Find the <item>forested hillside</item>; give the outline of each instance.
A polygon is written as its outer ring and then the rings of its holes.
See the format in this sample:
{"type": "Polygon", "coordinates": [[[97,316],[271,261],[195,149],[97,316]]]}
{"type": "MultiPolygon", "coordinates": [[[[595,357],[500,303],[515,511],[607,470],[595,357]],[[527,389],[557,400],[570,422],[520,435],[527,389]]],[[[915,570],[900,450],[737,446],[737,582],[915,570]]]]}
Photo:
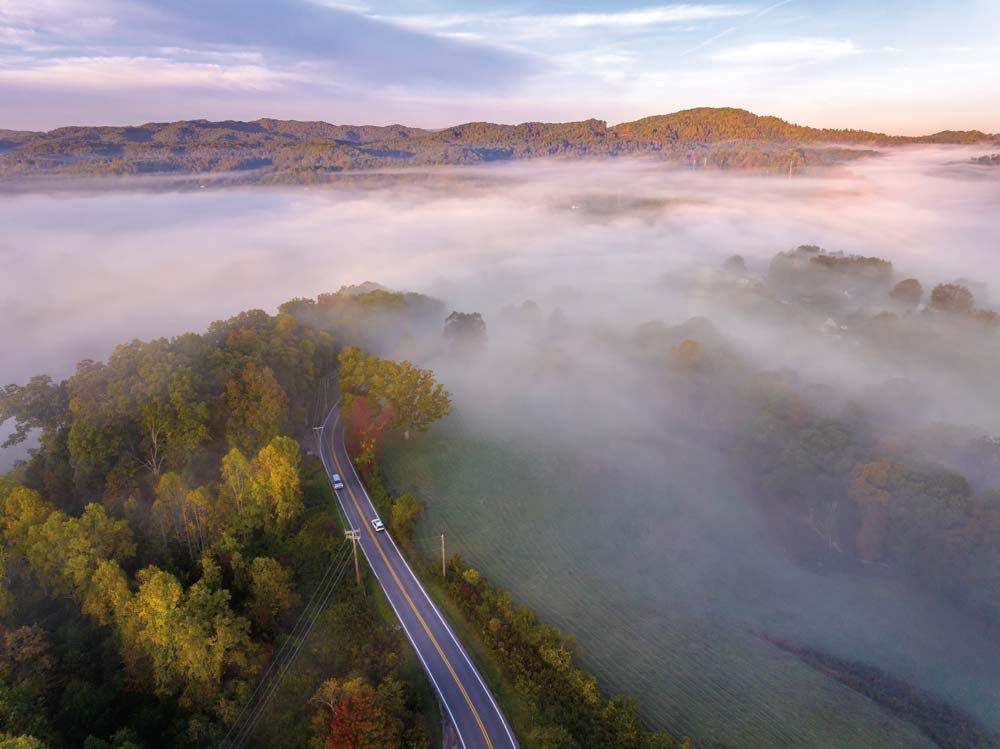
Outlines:
{"type": "Polygon", "coordinates": [[[310,182],[341,171],[447,164],[467,164],[543,157],[590,158],[637,154],[686,163],[699,168],[769,169],[786,173],[874,154],[870,147],[918,143],[965,144],[997,139],[977,131],[940,133],[918,138],[886,135],[868,131],[819,129],[791,124],[776,117],[760,117],[744,110],[701,108],[611,126],[594,119],[581,122],[508,125],[483,122],[469,123],[434,131],[400,126],[339,126],[326,123],[262,119],[251,122],[195,120],[124,127],[65,127],[43,133],[0,131],[0,178],[54,173],[83,176],[146,174],[226,174],[239,181],[310,182]]]}
{"type": "MultiPolygon", "coordinates": [[[[42,375],[0,392],[0,420],[14,419],[14,442],[33,432],[40,442],[28,461],[0,480],[0,732],[22,737],[20,746],[150,747],[155,746],[216,746],[239,717],[333,560],[343,561],[349,550],[318,460],[302,450],[313,442],[310,427],[319,416],[339,342],[327,332],[306,326],[284,311],[275,316],[256,309],[213,324],[206,333],[120,345],[105,362],[83,361],[63,383],[42,375]]],[[[341,585],[318,625],[333,647],[313,655],[277,698],[282,708],[261,728],[268,746],[352,746],[326,742],[340,719],[371,726],[379,746],[426,747],[437,732],[437,709],[399,630],[352,581],[341,585]]],[[[330,328],[364,310],[365,300],[329,294],[317,308],[336,307],[330,328]]]]}

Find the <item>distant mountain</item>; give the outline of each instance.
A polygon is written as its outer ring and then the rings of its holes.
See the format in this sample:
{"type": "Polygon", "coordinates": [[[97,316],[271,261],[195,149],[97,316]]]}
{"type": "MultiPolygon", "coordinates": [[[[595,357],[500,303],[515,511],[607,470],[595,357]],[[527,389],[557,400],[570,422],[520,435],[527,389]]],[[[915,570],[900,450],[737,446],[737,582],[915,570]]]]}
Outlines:
{"type": "Polygon", "coordinates": [[[734,108],[700,108],[646,118],[609,127],[605,121],[591,119],[582,122],[503,124],[474,122],[434,131],[397,125],[383,126],[333,125],[325,122],[260,119],[252,122],[195,120],[120,127],[65,127],[43,133],[0,130],[0,178],[38,175],[227,174],[239,181],[312,182],[346,170],[366,170],[413,165],[464,164],[546,157],[573,158],[613,157],[634,154],[687,163],[693,168],[776,170],[786,174],[874,154],[873,148],[916,143],[1000,143],[1000,138],[977,131],[948,131],[921,137],[903,137],[859,130],[816,129],[734,108]]]}

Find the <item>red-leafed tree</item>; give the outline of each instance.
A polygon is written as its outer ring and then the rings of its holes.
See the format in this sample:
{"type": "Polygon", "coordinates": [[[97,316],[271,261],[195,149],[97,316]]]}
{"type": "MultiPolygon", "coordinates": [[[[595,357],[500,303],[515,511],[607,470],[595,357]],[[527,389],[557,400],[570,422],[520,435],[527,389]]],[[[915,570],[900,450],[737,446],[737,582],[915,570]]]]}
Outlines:
{"type": "Polygon", "coordinates": [[[387,749],[400,746],[401,724],[385,707],[379,693],[360,677],[345,680],[332,679],[325,682],[317,692],[313,700],[326,708],[329,724],[329,731],[325,746],[329,749],[387,749]]]}
{"type": "Polygon", "coordinates": [[[347,421],[347,431],[348,447],[352,454],[357,455],[356,462],[362,470],[367,470],[374,466],[375,459],[384,439],[386,431],[390,428],[393,422],[393,409],[389,406],[380,408],[366,396],[357,396],[352,399],[347,421]]]}

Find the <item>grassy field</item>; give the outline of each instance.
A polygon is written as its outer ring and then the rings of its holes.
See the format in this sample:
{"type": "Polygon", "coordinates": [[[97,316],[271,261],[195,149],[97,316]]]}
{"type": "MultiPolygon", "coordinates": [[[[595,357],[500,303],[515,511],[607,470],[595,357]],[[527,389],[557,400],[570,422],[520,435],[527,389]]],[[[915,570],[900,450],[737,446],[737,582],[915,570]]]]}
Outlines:
{"type": "MultiPolygon", "coordinates": [[[[845,657],[867,661],[965,709],[990,726],[1000,725],[1000,651],[960,617],[916,592],[884,580],[818,574],[798,568],[770,547],[765,529],[733,487],[731,496],[705,496],[698,488],[676,482],[668,459],[653,468],[653,475],[583,462],[549,447],[486,439],[447,424],[407,444],[388,442],[381,461],[390,491],[412,491],[428,505],[413,542],[428,586],[476,658],[520,733],[530,712],[520,708],[435,581],[439,563],[439,533],[445,531],[449,554],[456,552],[547,622],[575,636],[584,649],[582,666],[596,675],[606,692],[638,696],[646,722],[678,736],[691,735],[698,745],[754,746],[838,749],[846,745],[929,749],[934,745],[913,725],[891,716],[870,700],[763,642],[757,632],[793,639],[845,657]]],[[[689,467],[699,456],[677,455],[689,467]]]]}

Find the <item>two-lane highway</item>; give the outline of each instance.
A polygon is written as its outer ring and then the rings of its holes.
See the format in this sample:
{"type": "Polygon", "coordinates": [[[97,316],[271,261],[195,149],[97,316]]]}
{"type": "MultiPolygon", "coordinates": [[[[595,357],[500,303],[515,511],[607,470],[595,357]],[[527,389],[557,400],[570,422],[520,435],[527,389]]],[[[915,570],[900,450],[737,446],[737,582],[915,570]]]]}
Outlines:
{"type": "Polygon", "coordinates": [[[326,419],[320,432],[320,454],[329,477],[336,473],[342,477],[344,489],[335,492],[352,527],[360,530],[362,550],[402,625],[466,749],[515,749],[518,745],[494,698],[451,629],[432,602],[387,532],[376,532],[370,522],[377,514],[351,462],[344,443],[343,427],[339,414],[339,407],[335,406],[326,419]]]}

